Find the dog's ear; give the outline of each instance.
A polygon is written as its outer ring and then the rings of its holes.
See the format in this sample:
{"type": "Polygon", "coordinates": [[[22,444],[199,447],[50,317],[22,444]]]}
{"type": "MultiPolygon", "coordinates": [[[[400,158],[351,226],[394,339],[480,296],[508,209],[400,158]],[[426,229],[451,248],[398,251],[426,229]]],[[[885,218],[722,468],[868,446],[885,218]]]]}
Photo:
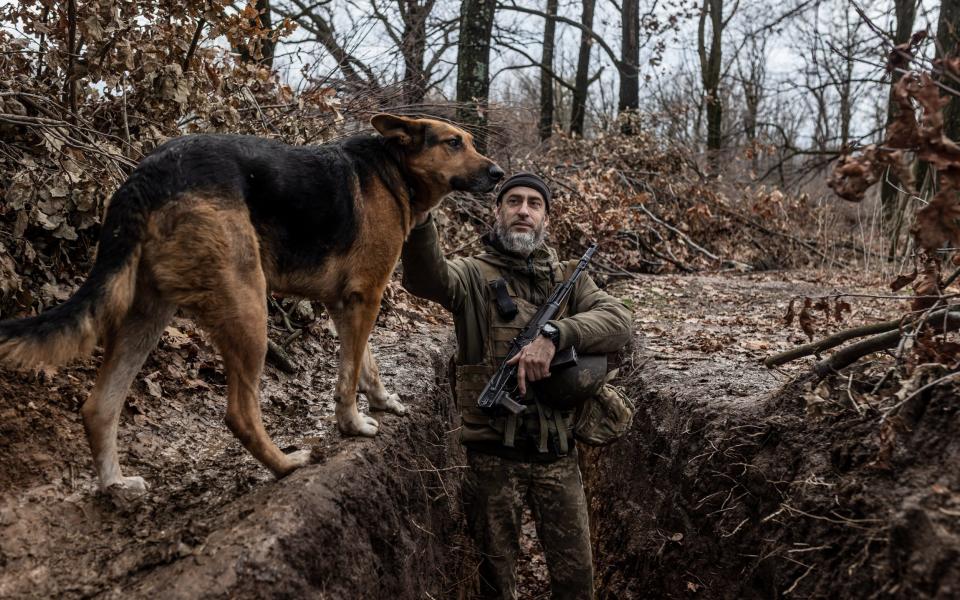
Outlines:
{"type": "Polygon", "coordinates": [[[396,140],[401,146],[411,146],[422,136],[423,126],[415,119],[383,113],[374,115],[371,119],[371,124],[380,134],[386,138],[396,140]]]}

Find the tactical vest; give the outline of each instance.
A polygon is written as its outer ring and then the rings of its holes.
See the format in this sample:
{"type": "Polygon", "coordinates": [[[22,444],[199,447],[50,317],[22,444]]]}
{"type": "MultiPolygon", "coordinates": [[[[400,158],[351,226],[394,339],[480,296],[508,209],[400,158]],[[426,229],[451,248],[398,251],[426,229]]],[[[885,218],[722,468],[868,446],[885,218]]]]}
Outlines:
{"type": "MultiPolygon", "coordinates": [[[[463,443],[500,441],[505,447],[514,448],[518,438],[533,440],[539,453],[548,453],[552,450],[558,455],[566,455],[571,448],[573,411],[554,410],[539,401],[528,385],[526,398],[516,400],[527,407],[520,415],[490,415],[477,407],[477,400],[490,378],[509,352],[511,342],[534,316],[540,307],[518,296],[511,282],[505,280],[498,268],[478,259],[476,264],[486,284],[485,289],[488,319],[484,345],[484,363],[475,365],[455,365],[455,395],[462,419],[461,439],[463,443]],[[512,319],[502,314],[498,308],[497,287],[503,288],[506,283],[506,292],[518,309],[512,319]]],[[[553,269],[554,284],[569,276],[558,263],[553,269]]],[[[568,310],[564,305],[558,313],[557,320],[568,310]]]]}

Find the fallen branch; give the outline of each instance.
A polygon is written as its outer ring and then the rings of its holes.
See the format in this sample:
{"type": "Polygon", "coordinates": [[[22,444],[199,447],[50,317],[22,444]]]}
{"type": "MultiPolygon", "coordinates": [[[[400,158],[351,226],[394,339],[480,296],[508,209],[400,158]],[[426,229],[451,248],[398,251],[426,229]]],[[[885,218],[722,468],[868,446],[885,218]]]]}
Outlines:
{"type": "MultiPolygon", "coordinates": [[[[952,312],[948,319],[953,319],[960,314],[960,310],[956,306],[935,311],[924,317],[912,321],[909,314],[897,319],[882,322],[839,331],[827,337],[765,358],[763,364],[769,369],[809,355],[817,355],[848,340],[886,332],[923,321],[943,318],[947,312],[952,312]]],[[[908,296],[903,298],[913,298],[908,296]]]]}
{"type": "Polygon", "coordinates": [[[840,331],[820,340],[805,344],[774,355],[768,356],[763,363],[767,368],[773,368],[803,357],[811,355],[818,355],[822,352],[839,345],[848,340],[882,333],[899,328],[904,319],[897,319],[840,331]]]}
{"type": "Polygon", "coordinates": [[[694,242],[690,237],[678,229],[668,224],[646,208],[643,204],[639,204],[635,207],[642,211],[650,218],[654,221],[663,226],[675,234],[686,244],[691,248],[701,253],[711,259],[717,261],[722,261],[722,259],[694,242]]]}
{"type": "MultiPolygon", "coordinates": [[[[828,358],[820,361],[814,365],[814,371],[817,377],[822,378],[852,364],[861,358],[870,354],[895,347],[899,344],[903,336],[903,332],[899,329],[875,336],[843,348],[828,358]]],[[[933,329],[939,333],[960,329],[960,311],[943,309],[929,315],[928,321],[933,329]]]]}
{"type": "Polygon", "coordinates": [[[287,353],[277,344],[269,339],[266,359],[285,372],[293,374],[297,372],[297,367],[287,353]]]}

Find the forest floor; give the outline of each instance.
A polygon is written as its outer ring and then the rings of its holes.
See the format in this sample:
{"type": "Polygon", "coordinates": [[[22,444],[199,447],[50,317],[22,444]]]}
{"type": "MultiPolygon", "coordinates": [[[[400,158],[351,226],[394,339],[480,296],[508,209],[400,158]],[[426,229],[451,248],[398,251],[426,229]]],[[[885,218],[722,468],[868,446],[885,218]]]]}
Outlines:
{"type": "MultiPolygon", "coordinates": [[[[463,535],[458,493],[463,462],[446,388],[446,358],[453,347],[448,323],[439,314],[430,324],[395,310],[371,339],[385,380],[412,408],[409,418],[381,415],[382,431],[374,440],[342,438],[331,418],[337,338],[323,317],[288,348],[299,372],[289,376],[268,365],[263,379],[262,403],[267,429],[281,448],[313,447],[315,463],[277,482],[241,448],[223,424],[225,383],[218,356],[188,319],[176,318],[135,383],[120,425],[121,465],[152,485],[147,495],[130,502],[97,493],[78,410],[93,384],[98,356],[45,376],[0,371],[0,597],[222,597],[417,598],[462,597],[469,592],[478,560],[463,535]]],[[[592,503],[598,589],[602,597],[949,597],[960,592],[960,435],[955,397],[931,395],[905,413],[905,425],[886,461],[877,461],[883,442],[877,415],[830,399],[816,402],[805,375],[812,358],[770,372],[760,364],[765,355],[807,341],[795,324],[790,331],[782,323],[791,297],[844,292],[882,293],[882,283],[858,276],[798,271],[684,276],[642,276],[610,287],[634,305],[637,338],[623,378],[638,403],[637,420],[627,438],[608,448],[583,452],[584,475],[592,503]]],[[[528,521],[520,584],[523,597],[548,597],[544,564],[528,521]]],[[[862,298],[840,324],[817,320],[818,333],[891,317],[890,301],[862,298]]]]}

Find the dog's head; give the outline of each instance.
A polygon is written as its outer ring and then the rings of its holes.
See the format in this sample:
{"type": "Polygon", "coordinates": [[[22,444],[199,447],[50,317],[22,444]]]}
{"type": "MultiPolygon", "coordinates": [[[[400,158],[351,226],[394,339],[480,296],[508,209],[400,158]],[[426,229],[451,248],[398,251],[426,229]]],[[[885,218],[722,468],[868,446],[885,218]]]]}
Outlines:
{"type": "Polygon", "coordinates": [[[386,114],[377,114],[371,120],[372,126],[383,136],[399,147],[409,173],[439,197],[452,191],[488,192],[505,176],[503,170],[493,161],[479,153],[474,146],[473,137],[470,133],[451,124],[433,119],[418,119],[386,114]]]}

